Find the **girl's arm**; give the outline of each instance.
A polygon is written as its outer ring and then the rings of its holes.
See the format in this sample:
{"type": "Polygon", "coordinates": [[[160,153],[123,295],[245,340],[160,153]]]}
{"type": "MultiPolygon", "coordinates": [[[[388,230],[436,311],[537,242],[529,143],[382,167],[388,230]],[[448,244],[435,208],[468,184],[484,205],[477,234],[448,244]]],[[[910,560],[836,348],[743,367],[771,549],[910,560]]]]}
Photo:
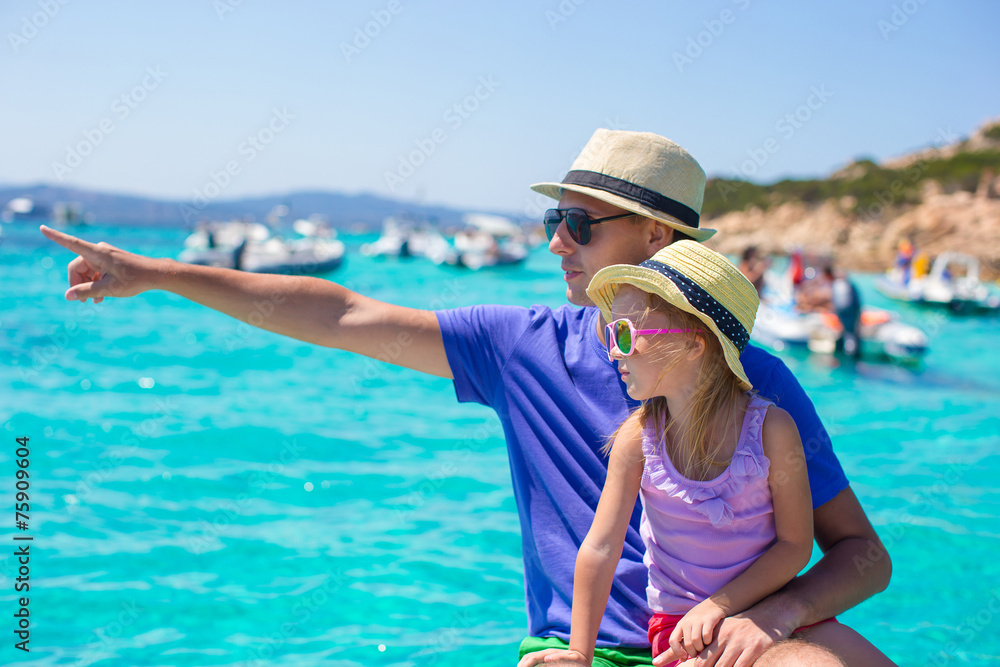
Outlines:
{"type": "Polygon", "coordinates": [[[571,626],[570,651],[580,652],[586,659],[586,665],[592,661],[600,625],[608,600],[616,567],[620,560],[627,530],[634,509],[640,486],[644,461],[641,442],[641,428],[636,414],[623,424],[614,441],[610,456],[607,479],[596,512],[592,526],[580,547],[576,561],[571,626]]]}
{"type": "Polygon", "coordinates": [[[768,409],[762,433],[763,449],[770,462],[768,479],[772,498],[777,541],[740,575],[690,611],[678,625],[669,641],[676,652],[683,648],[690,655],[695,655],[711,642],[715,626],[724,618],[743,611],[779,589],[792,580],[810,559],[813,541],[812,504],[803,449],[796,425],[789,414],[774,405],[768,409]]]}

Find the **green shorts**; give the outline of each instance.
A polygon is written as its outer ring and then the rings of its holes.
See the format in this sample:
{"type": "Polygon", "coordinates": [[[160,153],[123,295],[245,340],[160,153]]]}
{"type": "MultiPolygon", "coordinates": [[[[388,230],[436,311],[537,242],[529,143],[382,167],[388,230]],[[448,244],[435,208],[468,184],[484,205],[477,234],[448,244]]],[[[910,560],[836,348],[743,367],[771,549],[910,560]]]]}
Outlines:
{"type": "MultiPolygon", "coordinates": [[[[593,667],[633,667],[637,666],[648,667],[652,666],[651,648],[638,649],[634,648],[619,648],[615,649],[596,647],[593,663],[593,667]]],[[[529,653],[551,648],[568,649],[568,643],[553,637],[540,638],[536,637],[528,637],[523,640],[519,649],[519,659],[529,653]]]]}

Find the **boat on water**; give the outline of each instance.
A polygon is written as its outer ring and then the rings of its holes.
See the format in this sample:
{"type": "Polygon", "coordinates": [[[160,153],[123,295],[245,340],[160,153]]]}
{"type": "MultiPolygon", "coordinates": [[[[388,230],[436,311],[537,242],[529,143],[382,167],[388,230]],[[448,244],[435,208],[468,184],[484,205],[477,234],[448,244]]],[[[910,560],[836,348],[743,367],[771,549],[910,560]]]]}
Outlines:
{"type": "Polygon", "coordinates": [[[425,258],[435,263],[464,267],[476,270],[486,267],[516,264],[524,261],[528,254],[525,235],[522,229],[510,220],[501,216],[485,214],[468,214],[462,217],[466,228],[457,232],[451,241],[431,224],[416,224],[406,219],[390,217],[385,220],[379,240],[361,246],[362,254],[373,257],[412,258],[425,258]]]}
{"type": "Polygon", "coordinates": [[[32,222],[41,221],[47,221],[51,219],[51,213],[48,207],[37,203],[29,197],[17,197],[7,202],[0,213],[0,220],[9,223],[17,221],[28,221],[32,222]]]}
{"type": "Polygon", "coordinates": [[[510,219],[501,216],[486,214],[468,214],[462,217],[469,229],[456,234],[454,242],[455,249],[458,253],[457,264],[475,270],[487,267],[518,264],[527,259],[528,251],[524,231],[510,219]]]}
{"type": "Polygon", "coordinates": [[[7,202],[0,213],[0,221],[8,223],[19,222],[29,222],[33,223],[44,222],[56,227],[69,227],[82,226],[92,223],[94,219],[93,214],[85,211],[82,204],[78,202],[56,202],[50,206],[38,202],[29,197],[17,197],[7,202]]]}
{"type": "Polygon", "coordinates": [[[237,269],[249,272],[299,275],[323,273],[334,270],[341,265],[345,252],[345,245],[335,238],[335,232],[325,224],[314,220],[297,220],[292,228],[300,237],[289,239],[273,234],[271,229],[261,223],[235,221],[202,225],[185,240],[185,250],[180,253],[178,260],[188,263],[237,269]]]}
{"type": "Polygon", "coordinates": [[[185,250],[180,253],[178,259],[186,263],[227,268],[236,268],[236,251],[244,242],[263,243],[272,235],[270,229],[262,223],[234,221],[223,222],[201,223],[185,240],[185,250]]]}
{"type": "Polygon", "coordinates": [[[425,258],[437,264],[453,264],[457,262],[458,254],[445,236],[436,228],[429,224],[416,224],[408,220],[394,217],[384,219],[381,236],[375,242],[362,245],[361,252],[364,256],[402,258],[425,258]]]}
{"type": "Polygon", "coordinates": [[[895,300],[921,305],[946,308],[955,313],[973,314],[978,313],[995,313],[1000,311],[1000,296],[980,280],[979,259],[967,254],[947,251],[938,256],[926,276],[916,276],[906,280],[904,271],[895,267],[876,283],[876,289],[884,295],[895,300]]]}
{"type": "MultiPolygon", "coordinates": [[[[843,328],[835,314],[828,312],[801,313],[797,311],[792,303],[764,299],[760,304],[751,337],[756,342],[779,351],[790,348],[799,348],[822,354],[834,354],[840,351],[843,328]]],[[[929,341],[927,335],[916,327],[900,321],[894,312],[866,307],[862,310],[860,331],[861,357],[867,360],[889,360],[897,363],[910,364],[919,362],[929,350],[929,341]]]]}

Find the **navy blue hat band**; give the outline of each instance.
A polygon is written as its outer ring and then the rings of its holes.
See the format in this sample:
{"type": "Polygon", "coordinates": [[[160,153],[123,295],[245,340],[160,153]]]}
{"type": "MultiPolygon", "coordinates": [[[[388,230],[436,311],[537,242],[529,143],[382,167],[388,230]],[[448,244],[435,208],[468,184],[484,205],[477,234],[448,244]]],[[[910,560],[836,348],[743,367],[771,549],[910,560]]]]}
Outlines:
{"type": "Polygon", "coordinates": [[[726,307],[721,304],[705,290],[690,279],[669,265],[653,260],[646,260],[638,266],[651,269],[670,279],[694,308],[714,321],[719,331],[727,337],[734,345],[740,354],[744,351],[750,336],[748,331],[726,307]]]}
{"type": "Polygon", "coordinates": [[[561,183],[572,185],[578,185],[601,190],[624,198],[672,216],[687,226],[695,229],[699,228],[700,214],[683,203],[670,198],[656,192],[624,180],[596,172],[584,170],[573,170],[568,173],[561,183]]]}

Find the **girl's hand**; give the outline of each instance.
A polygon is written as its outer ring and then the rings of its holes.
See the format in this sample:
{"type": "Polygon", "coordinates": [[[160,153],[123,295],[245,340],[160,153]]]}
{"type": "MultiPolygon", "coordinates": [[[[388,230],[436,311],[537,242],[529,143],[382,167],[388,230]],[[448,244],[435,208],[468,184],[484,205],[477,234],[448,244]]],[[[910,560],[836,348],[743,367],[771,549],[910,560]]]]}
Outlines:
{"type": "Polygon", "coordinates": [[[584,667],[591,667],[591,660],[578,651],[574,650],[552,649],[546,649],[525,655],[519,662],[517,667],[532,667],[536,665],[548,665],[554,663],[578,665],[584,667]]]}
{"type": "Polygon", "coordinates": [[[668,642],[672,651],[679,656],[683,652],[692,657],[697,656],[712,640],[715,628],[726,616],[726,611],[709,598],[697,605],[686,614],[682,618],[671,633],[668,642]]]}

